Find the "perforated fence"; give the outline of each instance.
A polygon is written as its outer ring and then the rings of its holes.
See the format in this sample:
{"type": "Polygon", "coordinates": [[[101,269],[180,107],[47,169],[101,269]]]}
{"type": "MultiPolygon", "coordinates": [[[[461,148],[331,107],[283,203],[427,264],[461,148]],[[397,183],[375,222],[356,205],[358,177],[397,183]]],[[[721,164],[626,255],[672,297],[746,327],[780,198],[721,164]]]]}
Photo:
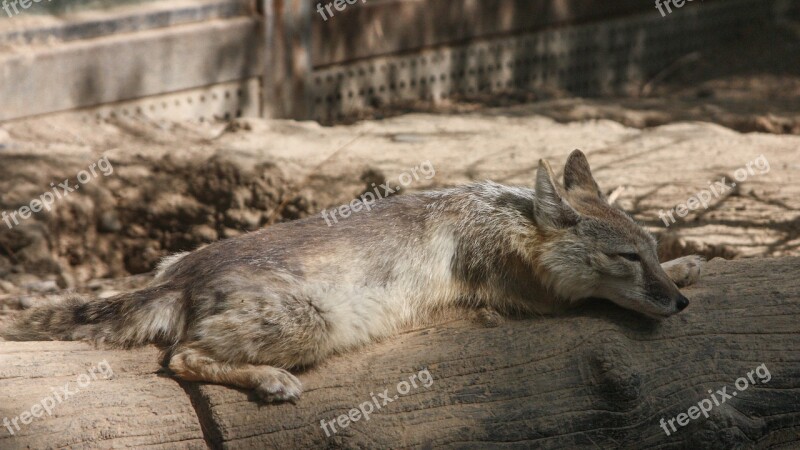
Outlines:
{"type": "Polygon", "coordinates": [[[239,116],[289,117],[327,122],[347,118],[368,109],[413,101],[436,102],[452,98],[557,89],[573,96],[638,95],[646,81],[693,52],[709,52],[737,36],[744,27],[768,27],[785,16],[800,15],[797,3],[784,0],[711,0],[688,2],[663,16],[651,1],[633,0],[370,0],[366,1],[252,0],[81,1],[62,6],[53,6],[0,21],[0,121],[48,113],[79,110],[89,118],[121,115],[203,120],[227,119],[239,116]]]}

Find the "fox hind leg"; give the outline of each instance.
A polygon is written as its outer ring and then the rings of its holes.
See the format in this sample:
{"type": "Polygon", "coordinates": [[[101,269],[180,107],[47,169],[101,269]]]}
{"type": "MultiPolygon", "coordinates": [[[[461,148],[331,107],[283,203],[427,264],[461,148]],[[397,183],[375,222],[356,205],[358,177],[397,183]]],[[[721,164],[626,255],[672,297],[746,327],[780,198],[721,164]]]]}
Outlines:
{"type": "Polygon", "coordinates": [[[693,284],[699,280],[705,260],[702,256],[696,255],[686,256],[662,263],[662,268],[678,287],[684,287],[693,284]]]}
{"type": "Polygon", "coordinates": [[[171,356],[168,363],[169,368],[177,378],[187,381],[197,381],[228,385],[253,390],[258,399],[265,403],[272,402],[295,401],[302,392],[302,386],[299,380],[286,370],[267,365],[237,364],[218,361],[203,350],[186,346],[177,349],[171,356]]]}

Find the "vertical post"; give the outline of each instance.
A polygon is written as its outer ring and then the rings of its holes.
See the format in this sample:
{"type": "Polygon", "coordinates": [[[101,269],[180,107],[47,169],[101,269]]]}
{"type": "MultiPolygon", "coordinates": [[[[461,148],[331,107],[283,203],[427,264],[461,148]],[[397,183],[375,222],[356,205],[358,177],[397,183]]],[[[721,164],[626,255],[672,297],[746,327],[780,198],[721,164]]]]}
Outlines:
{"type": "Polygon", "coordinates": [[[311,111],[310,99],[307,90],[308,79],[313,69],[310,43],[311,39],[311,31],[312,9],[310,0],[261,0],[265,19],[265,49],[267,53],[263,89],[263,113],[266,118],[285,118],[308,119],[311,111]]]}

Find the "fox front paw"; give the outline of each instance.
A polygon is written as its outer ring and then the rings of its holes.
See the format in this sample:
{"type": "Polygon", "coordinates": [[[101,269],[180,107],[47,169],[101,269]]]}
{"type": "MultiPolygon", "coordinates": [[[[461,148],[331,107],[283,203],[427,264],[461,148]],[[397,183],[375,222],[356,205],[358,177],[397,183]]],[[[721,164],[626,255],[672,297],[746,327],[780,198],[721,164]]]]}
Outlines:
{"type": "Polygon", "coordinates": [[[254,392],[259,401],[266,403],[284,402],[288,401],[293,402],[300,398],[302,391],[302,384],[297,378],[286,370],[271,367],[263,372],[260,382],[254,392]]]}
{"type": "Polygon", "coordinates": [[[489,328],[497,327],[504,322],[504,318],[500,313],[493,309],[488,307],[484,307],[477,310],[476,315],[476,320],[483,326],[489,328]]]}
{"type": "Polygon", "coordinates": [[[698,281],[701,275],[702,268],[705,263],[705,258],[698,255],[690,255],[663,263],[662,267],[668,275],[678,287],[683,287],[691,285],[698,281]]]}

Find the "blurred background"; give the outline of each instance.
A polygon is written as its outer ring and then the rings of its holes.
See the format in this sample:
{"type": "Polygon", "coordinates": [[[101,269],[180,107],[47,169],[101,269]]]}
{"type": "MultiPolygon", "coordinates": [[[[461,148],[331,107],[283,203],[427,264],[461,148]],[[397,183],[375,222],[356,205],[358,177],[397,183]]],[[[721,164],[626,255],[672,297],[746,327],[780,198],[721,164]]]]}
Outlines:
{"type": "MultiPolygon", "coordinates": [[[[735,124],[738,129],[796,132],[792,101],[796,100],[796,23],[800,7],[788,0],[714,0],[684,3],[680,8],[669,2],[570,0],[376,0],[347,2],[214,0],[122,1],[52,1],[26,4],[3,2],[5,12],[0,15],[0,43],[3,47],[0,121],[89,107],[102,116],[116,114],[177,119],[229,119],[240,115],[319,120],[325,124],[419,109],[467,107],[469,103],[496,105],[569,97],[588,98],[615,96],[649,125],[669,120],[683,106],[681,114],[735,124]],[[752,118],[756,101],[773,100],[771,117],[752,118]],[[691,112],[688,103],[716,106],[691,112]]],[[[568,114],[561,109],[550,114],[568,114]]]]}

